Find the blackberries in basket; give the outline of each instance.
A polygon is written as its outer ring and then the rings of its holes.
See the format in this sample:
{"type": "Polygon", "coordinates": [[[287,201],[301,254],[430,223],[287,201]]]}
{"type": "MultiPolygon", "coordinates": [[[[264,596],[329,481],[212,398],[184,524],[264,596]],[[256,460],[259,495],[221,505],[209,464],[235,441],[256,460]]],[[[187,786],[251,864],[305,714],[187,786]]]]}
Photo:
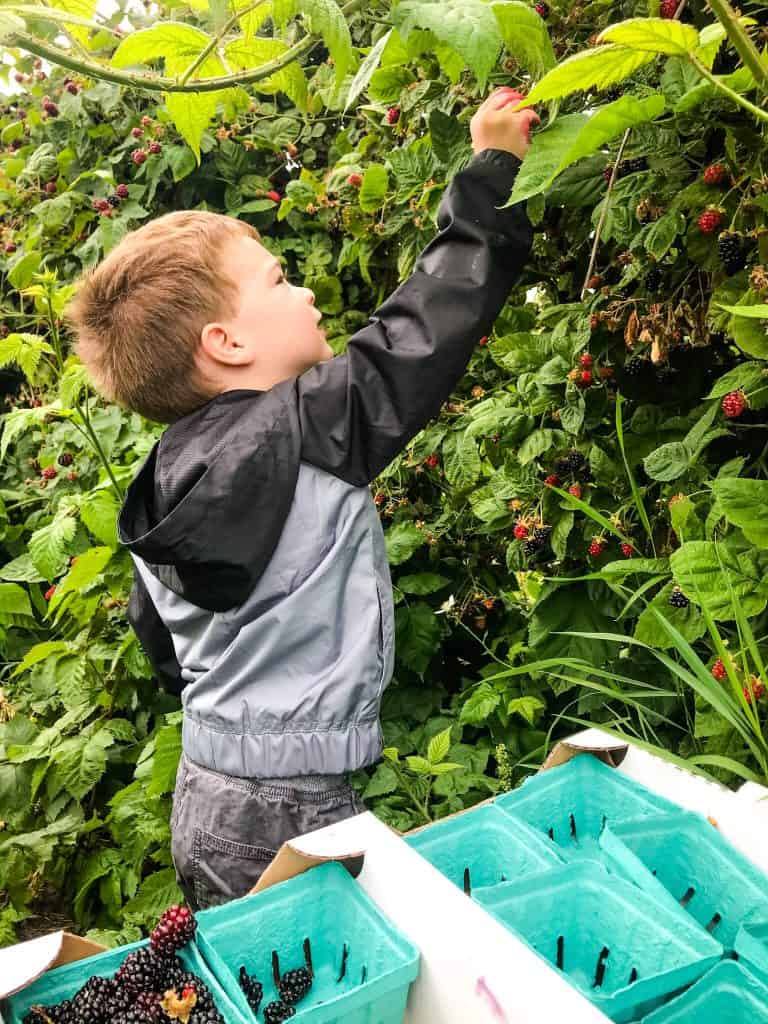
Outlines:
{"type": "Polygon", "coordinates": [[[157,925],[150,934],[150,943],[153,949],[160,954],[167,955],[175,952],[191,940],[195,934],[196,924],[194,916],[189,908],[176,905],[174,905],[163,913],[157,925]]]}
{"type": "Polygon", "coordinates": [[[263,997],[263,984],[255,978],[248,975],[245,966],[241,966],[239,972],[239,980],[240,986],[254,1015],[258,1013],[263,997]]]}
{"type": "Polygon", "coordinates": [[[294,1016],[296,1012],[295,1008],[281,1001],[277,1001],[269,1003],[264,1009],[264,1024],[283,1024],[283,1022],[294,1016]]]}
{"type": "Polygon", "coordinates": [[[307,995],[312,985],[312,976],[307,968],[303,967],[285,972],[281,979],[279,990],[282,1001],[290,1005],[294,1005],[307,995]]]}

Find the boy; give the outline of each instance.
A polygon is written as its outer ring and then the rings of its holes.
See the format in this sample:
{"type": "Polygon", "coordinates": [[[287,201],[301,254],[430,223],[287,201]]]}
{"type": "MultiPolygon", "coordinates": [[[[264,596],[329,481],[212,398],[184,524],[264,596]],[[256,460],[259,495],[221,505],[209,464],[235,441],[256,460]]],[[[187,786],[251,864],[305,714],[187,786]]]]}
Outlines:
{"type": "Polygon", "coordinates": [[[421,254],[412,275],[349,341],[346,353],[336,358],[326,344],[311,290],[290,285],[252,227],[235,219],[196,210],[168,214],[129,234],[83,281],[66,315],[78,336],[77,351],[102,393],[154,420],[171,424],[150,452],[127,492],[119,519],[119,538],[132,555],[135,576],[127,614],[163,686],[182,696],[182,746],[171,821],[172,854],[180,886],[193,910],[246,894],[284,841],[363,810],[348,781],[348,772],[375,763],[383,749],[378,706],[394,669],[393,604],[383,534],[368,485],[438,411],[458,381],[479,338],[489,331],[528,255],[532,232],[523,207],[502,208],[529,143],[534,111],[512,112],[520,94],[501,88],[487,98],[470,122],[475,159],[452,180],[437,215],[440,232],[421,254]]]}

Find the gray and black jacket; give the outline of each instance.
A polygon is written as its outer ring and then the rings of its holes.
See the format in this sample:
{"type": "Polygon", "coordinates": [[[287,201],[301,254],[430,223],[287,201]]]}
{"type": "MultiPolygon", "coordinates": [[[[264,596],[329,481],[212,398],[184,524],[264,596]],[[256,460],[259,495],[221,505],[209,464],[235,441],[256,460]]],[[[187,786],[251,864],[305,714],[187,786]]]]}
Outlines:
{"type": "Polygon", "coordinates": [[[368,485],[437,413],[458,382],[480,337],[488,334],[529,254],[532,232],[523,206],[498,209],[507,201],[520,161],[504,151],[485,150],[452,179],[437,212],[439,232],[422,252],[411,275],[350,339],[345,353],[265,390],[227,390],[168,428],[150,452],[128,490],[119,518],[119,539],[130,551],[136,572],[127,614],[163,687],[182,695],[184,752],[198,764],[235,777],[270,777],[342,773],[376,762],[382,750],[379,703],[392,674],[394,657],[393,598],[382,530],[368,485]]]}

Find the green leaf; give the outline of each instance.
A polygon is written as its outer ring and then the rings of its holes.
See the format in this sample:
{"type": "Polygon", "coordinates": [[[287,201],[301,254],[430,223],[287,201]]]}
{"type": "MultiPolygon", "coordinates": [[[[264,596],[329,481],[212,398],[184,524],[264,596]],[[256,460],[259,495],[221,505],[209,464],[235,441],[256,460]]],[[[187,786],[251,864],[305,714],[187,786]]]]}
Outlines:
{"type": "Polygon", "coordinates": [[[364,211],[369,213],[377,211],[384,203],[388,187],[388,173],[383,164],[372,163],[366,168],[359,193],[359,205],[364,211]]]}
{"type": "Polygon", "coordinates": [[[17,364],[31,384],[36,383],[36,372],[43,354],[53,355],[55,350],[41,337],[35,334],[19,333],[11,333],[5,338],[0,340],[0,368],[12,364],[17,364]]]}
{"type": "Polygon", "coordinates": [[[564,97],[578,91],[596,89],[603,90],[624,80],[640,68],[654,59],[654,53],[645,53],[619,46],[606,45],[578,53],[564,61],[550,71],[532,90],[525,101],[526,105],[564,97]]]}
{"type": "Polygon", "coordinates": [[[756,319],[768,319],[768,302],[761,305],[746,305],[742,306],[738,305],[734,306],[716,303],[717,306],[737,317],[744,317],[756,319]]]}
{"type": "Polygon", "coordinates": [[[531,696],[523,696],[514,698],[508,703],[507,710],[507,714],[520,714],[530,725],[534,725],[536,714],[546,708],[545,703],[538,698],[531,696]]]}
{"type": "Polygon", "coordinates": [[[756,361],[746,361],[728,371],[716,381],[707,397],[713,399],[720,399],[731,391],[740,389],[749,392],[758,388],[768,386],[768,368],[764,363],[756,361]]]}
{"type": "Polygon", "coordinates": [[[41,574],[34,566],[29,554],[26,553],[6,563],[0,569],[0,579],[17,582],[23,582],[32,583],[45,581],[46,577],[41,574]]]}
{"type": "Polygon", "coordinates": [[[174,868],[164,868],[148,876],[142,883],[136,896],[123,906],[123,914],[126,920],[153,927],[159,917],[170,905],[182,903],[184,898],[178,886],[174,868]]]}
{"type": "Polygon", "coordinates": [[[23,621],[35,618],[27,590],[16,583],[0,583],[0,624],[9,625],[25,625],[29,628],[30,623],[23,621]]]}
{"type": "MultiPolygon", "coordinates": [[[[226,61],[233,71],[247,70],[257,68],[283,55],[289,47],[281,40],[253,36],[249,38],[242,37],[235,39],[228,43],[225,48],[226,61]]],[[[283,92],[291,99],[299,110],[303,111],[307,110],[307,81],[303,70],[298,61],[294,61],[270,76],[258,82],[258,91],[262,93],[283,92]]]]}
{"type": "Polygon", "coordinates": [[[691,453],[683,442],[670,442],[660,446],[643,459],[643,465],[646,472],[652,479],[667,482],[678,478],[688,469],[691,461],[691,453]]]}
{"type": "Polygon", "coordinates": [[[699,47],[699,35],[694,27],[673,19],[655,18],[635,18],[609,26],[598,36],[601,41],[620,45],[638,51],[679,56],[694,52],[699,47]]]}
{"type": "Polygon", "coordinates": [[[443,441],[442,450],[446,479],[458,490],[465,490],[474,485],[480,475],[481,469],[481,461],[476,440],[466,433],[453,432],[443,441]]]}
{"type": "Polygon", "coordinates": [[[449,750],[451,742],[451,727],[448,727],[437,734],[431,739],[428,745],[427,757],[431,765],[435,765],[444,760],[449,750]]]}
{"type": "Polygon", "coordinates": [[[29,552],[34,565],[44,576],[48,580],[54,579],[62,570],[67,562],[66,547],[74,537],[77,526],[75,519],[71,516],[65,514],[58,516],[49,524],[35,531],[31,536],[28,543],[29,552]]]}
{"type": "Polygon", "coordinates": [[[676,237],[684,234],[687,226],[684,215],[678,211],[670,211],[661,217],[649,227],[644,237],[645,249],[658,261],[668,252],[676,237]]]}
{"type": "Polygon", "coordinates": [[[393,766],[382,762],[377,768],[367,785],[363,793],[363,799],[367,800],[377,796],[381,796],[386,794],[395,792],[398,787],[398,778],[393,766]]]}
{"type": "Polygon", "coordinates": [[[465,125],[455,117],[450,116],[437,109],[430,111],[429,120],[429,128],[432,147],[435,154],[444,165],[452,167],[457,159],[462,156],[469,147],[466,129],[465,125]]]}
{"type": "MultiPolygon", "coordinates": [[[[163,93],[165,106],[177,129],[192,150],[199,165],[201,159],[200,148],[202,137],[217,109],[222,93],[210,92],[201,93],[163,93]]],[[[165,55],[165,71],[168,76],[181,76],[194,61],[194,56],[184,53],[165,55]]],[[[224,66],[218,56],[210,55],[196,71],[192,79],[222,76],[225,72],[224,66]]]]}
{"type": "Polygon", "coordinates": [[[693,541],[685,543],[670,556],[670,563],[675,579],[692,602],[703,602],[713,617],[718,620],[732,619],[734,615],[730,590],[732,588],[735,600],[739,601],[745,614],[751,616],[758,614],[763,610],[768,602],[768,559],[753,551],[737,551],[727,545],[706,541],[693,541]]]}
{"type": "Polygon", "coordinates": [[[494,712],[501,702],[501,698],[498,692],[488,682],[482,682],[472,690],[470,695],[461,708],[459,719],[460,724],[480,725],[485,724],[489,716],[494,712]]]}
{"type": "Polygon", "coordinates": [[[407,36],[415,26],[430,29],[438,39],[447,44],[463,57],[476,76],[481,89],[485,87],[488,77],[495,65],[502,45],[502,36],[493,10],[481,0],[402,0],[391,12],[402,35],[407,36]]]}
{"type": "Polygon", "coordinates": [[[383,52],[394,30],[390,29],[372,46],[360,65],[349,88],[343,111],[345,113],[351,105],[368,86],[375,71],[381,60],[383,52]]]}
{"type": "Polygon", "coordinates": [[[388,560],[391,565],[398,565],[405,561],[421,546],[426,542],[426,533],[411,523],[407,522],[393,525],[385,534],[385,538],[388,560]]]}
{"type": "Polygon", "coordinates": [[[544,21],[530,5],[515,0],[496,0],[491,6],[501,31],[503,41],[506,48],[522,67],[536,77],[553,67],[557,63],[547,26],[544,21]]]}
{"type": "Polygon", "coordinates": [[[90,586],[96,581],[112,557],[114,551],[109,547],[94,547],[78,555],[77,560],[64,577],[57,584],[56,591],[48,607],[55,608],[68,593],[85,593],[90,586]]]}
{"type": "Polygon", "coordinates": [[[765,513],[768,508],[768,481],[724,477],[726,478],[719,478],[712,482],[712,491],[727,521],[741,528],[748,540],[762,548],[768,548],[768,520],[765,513]]]}
{"type": "Polygon", "coordinates": [[[423,775],[432,775],[432,766],[426,758],[416,755],[409,755],[405,759],[408,769],[416,774],[423,775]]]}
{"type": "Polygon", "coordinates": [[[159,730],[156,739],[152,770],[152,777],[146,792],[150,796],[157,796],[172,793],[174,789],[179,760],[181,755],[181,733],[179,727],[175,725],[169,725],[159,730]]]}
{"type": "Polygon", "coordinates": [[[115,741],[114,737],[107,729],[101,729],[91,736],[78,736],[61,740],[54,750],[50,760],[48,772],[48,789],[49,797],[53,797],[63,789],[77,800],[81,800],[100,780],[106,769],[106,751],[115,741]]]}
{"type": "Polygon", "coordinates": [[[451,582],[449,578],[435,573],[426,572],[413,575],[404,576],[397,579],[396,584],[397,588],[405,593],[419,595],[429,594],[441,589],[451,582]]]}
{"type": "Polygon", "coordinates": [[[112,491],[102,489],[84,493],[81,497],[80,508],[80,518],[96,538],[106,544],[114,550],[118,548],[117,527],[119,508],[117,500],[112,491]]]}
{"type": "Polygon", "coordinates": [[[162,21],[148,28],[135,31],[123,39],[110,58],[110,62],[114,67],[123,68],[133,65],[147,64],[158,59],[173,56],[187,58],[187,66],[208,44],[212,38],[201,30],[183,23],[162,21]]]}
{"type": "Polygon", "coordinates": [[[441,626],[432,608],[424,603],[418,603],[405,607],[400,607],[396,613],[396,650],[398,659],[419,675],[423,675],[435,653],[441,633],[441,626]]]}
{"type": "Polygon", "coordinates": [[[574,148],[581,132],[589,122],[589,116],[581,113],[575,113],[558,118],[553,125],[544,131],[536,133],[533,137],[531,146],[525,157],[516,177],[511,195],[506,205],[511,205],[525,200],[545,190],[556,176],[562,160],[563,154],[574,148]]]}
{"type": "Polygon", "coordinates": [[[300,15],[305,23],[308,31],[321,36],[334,61],[336,87],[341,85],[353,59],[352,41],[347,21],[338,4],[331,0],[273,0],[273,13],[275,22],[279,25],[283,25],[292,17],[300,15]]]}
{"type": "Polygon", "coordinates": [[[706,622],[700,611],[692,601],[686,608],[675,608],[668,602],[674,586],[670,580],[658,593],[638,617],[633,637],[638,641],[663,650],[675,648],[675,639],[661,627],[654,609],[658,609],[680,632],[685,639],[692,643],[706,633],[706,622]]]}

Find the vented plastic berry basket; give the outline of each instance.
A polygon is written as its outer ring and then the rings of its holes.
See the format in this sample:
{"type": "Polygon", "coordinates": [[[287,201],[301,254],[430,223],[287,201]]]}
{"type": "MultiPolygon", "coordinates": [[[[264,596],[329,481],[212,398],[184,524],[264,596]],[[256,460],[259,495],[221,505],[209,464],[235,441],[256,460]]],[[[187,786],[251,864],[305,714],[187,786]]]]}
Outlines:
{"type": "Polygon", "coordinates": [[[616,825],[611,830],[637,857],[647,869],[697,922],[723,944],[726,950],[732,950],[738,929],[747,918],[756,915],[768,918],[768,878],[735,849],[705,818],[679,810],[675,815],[616,825]]]}
{"type": "MultiPolygon", "coordinates": [[[[48,971],[31,985],[15,995],[1,1002],[2,1018],[7,1024],[20,1024],[32,1006],[38,1004],[47,1005],[56,1004],[75,995],[91,976],[112,977],[128,954],[148,944],[147,940],[116,948],[48,971]]],[[[226,1024],[251,1024],[251,1020],[234,1005],[205,963],[193,943],[189,943],[177,954],[187,969],[195,973],[207,986],[226,1024]]]]}
{"type": "Polygon", "coordinates": [[[517,789],[496,799],[496,806],[522,820],[551,839],[571,858],[583,853],[594,857],[596,843],[604,826],[644,818],[662,813],[680,813],[680,808],[603,763],[592,755],[584,753],[577,756],[567,763],[532,776],[517,789]]]}
{"type": "Polygon", "coordinates": [[[696,980],[723,955],[722,946],[687,916],[617,876],[608,873],[599,862],[583,860],[516,882],[508,882],[477,891],[477,901],[539,954],[564,973],[570,982],[615,1022],[626,1022],[654,1009],[662,999],[696,980]]]}
{"type": "Polygon", "coordinates": [[[768,919],[746,920],[738,930],[734,944],[735,951],[742,963],[765,984],[768,985],[768,919]]]}
{"type": "Polygon", "coordinates": [[[645,1018],[642,1024],[768,1024],[768,988],[743,967],[731,960],[725,960],[717,965],[685,992],[645,1018]]]}
{"type": "Polygon", "coordinates": [[[273,951],[277,951],[280,973],[304,966],[304,942],[309,938],[314,978],[310,991],[296,1006],[295,1021],[310,1024],[397,1024],[403,1020],[409,987],[419,971],[419,951],[390,923],[340,863],[326,863],[266,890],[198,913],[197,945],[231,999],[253,1023],[254,1018],[239,984],[240,965],[263,985],[264,994],[257,1019],[262,1020],[264,1007],[279,997],[273,978],[273,951]]]}
{"type": "Polygon", "coordinates": [[[517,822],[490,803],[453,818],[435,823],[415,834],[406,838],[406,842],[451,881],[469,894],[474,890],[558,866],[564,861],[550,843],[521,821],[517,822]]]}

